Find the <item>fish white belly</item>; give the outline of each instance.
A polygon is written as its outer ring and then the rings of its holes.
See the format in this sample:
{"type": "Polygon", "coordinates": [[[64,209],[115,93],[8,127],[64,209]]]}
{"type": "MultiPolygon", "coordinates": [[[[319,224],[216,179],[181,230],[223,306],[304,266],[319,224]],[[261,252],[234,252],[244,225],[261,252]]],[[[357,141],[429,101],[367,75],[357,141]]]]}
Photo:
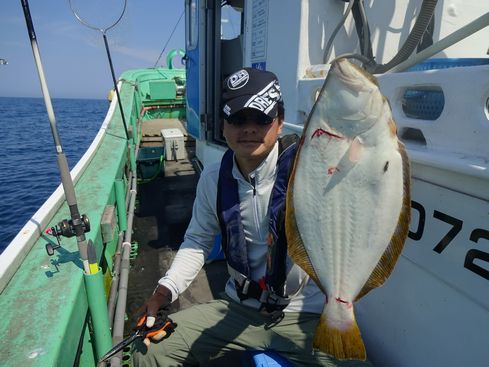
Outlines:
{"type": "Polygon", "coordinates": [[[402,204],[403,192],[402,158],[392,141],[370,147],[364,146],[358,162],[351,162],[349,157],[351,140],[321,135],[304,142],[296,169],[293,197],[296,215],[297,227],[316,274],[329,297],[339,298],[348,302],[353,302],[379,261],[390,241],[397,225],[402,204]]]}
{"type": "Polygon", "coordinates": [[[399,142],[388,101],[382,96],[375,78],[359,67],[341,58],[333,63],[328,76],[305,126],[288,187],[286,211],[286,230],[289,256],[307,272],[328,297],[313,339],[314,347],[339,359],[366,359],[366,352],[354,313],[354,302],[385,282],[391,273],[401,252],[409,230],[410,210],[410,177],[409,160],[403,144],[399,142]]]}

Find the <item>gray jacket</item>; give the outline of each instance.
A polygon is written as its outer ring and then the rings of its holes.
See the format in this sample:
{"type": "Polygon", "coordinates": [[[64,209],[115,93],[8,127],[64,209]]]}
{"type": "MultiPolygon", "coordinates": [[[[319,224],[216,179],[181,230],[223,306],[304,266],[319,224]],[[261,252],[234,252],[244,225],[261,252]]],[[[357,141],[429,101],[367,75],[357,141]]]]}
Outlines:
{"type": "MultiPolygon", "coordinates": [[[[158,282],[171,290],[173,302],[189,286],[202,267],[214,244],[215,236],[220,233],[219,223],[216,208],[217,185],[220,165],[220,161],[206,167],[202,173],[198,184],[196,197],[193,208],[193,215],[182,244],[165,276],[158,282]]],[[[268,224],[268,205],[276,174],[276,164],[278,157],[278,142],[271,153],[249,176],[254,178],[256,191],[254,195],[250,179],[245,179],[234,162],[233,175],[238,182],[242,221],[244,228],[252,279],[256,281],[265,275],[266,268],[268,224]]],[[[291,298],[291,303],[283,310],[287,312],[306,312],[321,313],[325,303],[325,296],[303,270],[288,259],[287,292],[291,298]]],[[[235,301],[240,302],[236,292],[233,279],[229,278],[225,290],[227,295],[235,301]]],[[[241,303],[257,309],[261,305],[256,299],[246,299],[241,303]]]]}

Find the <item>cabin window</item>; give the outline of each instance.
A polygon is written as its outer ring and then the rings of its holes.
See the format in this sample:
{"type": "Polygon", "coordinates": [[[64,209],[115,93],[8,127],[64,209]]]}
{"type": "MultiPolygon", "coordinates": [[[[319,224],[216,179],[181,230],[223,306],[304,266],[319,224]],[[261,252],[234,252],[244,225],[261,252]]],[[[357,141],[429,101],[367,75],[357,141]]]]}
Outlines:
{"type": "Polygon", "coordinates": [[[186,32],[187,39],[186,40],[186,46],[188,50],[195,49],[197,45],[198,35],[198,0],[191,0],[186,2],[186,15],[187,19],[186,23],[187,27],[186,32]]]}
{"type": "Polygon", "coordinates": [[[236,38],[241,35],[241,23],[242,9],[228,5],[224,5],[221,9],[221,40],[231,40],[236,38]]]}
{"type": "Polygon", "coordinates": [[[222,5],[220,19],[220,51],[221,55],[220,59],[221,67],[221,80],[233,72],[240,69],[243,65],[243,15],[243,8],[239,6],[239,2],[234,2],[238,4],[231,3],[230,5],[222,5]]]}
{"type": "MultiPolygon", "coordinates": [[[[221,27],[217,29],[220,33],[216,35],[216,42],[220,42],[219,48],[220,52],[220,72],[218,75],[219,79],[215,88],[217,102],[220,98],[220,86],[222,82],[227,76],[243,67],[243,30],[244,0],[229,0],[220,7],[220,19],[216,18],[216,24],[221,27]]],[[[212,139],[219,144],[225,144],[225,140],[222,134],[222,121],[214,125],[212,139]]],[[[220,116],[219,106],[217,103],[215,116],[220,116]]]]}

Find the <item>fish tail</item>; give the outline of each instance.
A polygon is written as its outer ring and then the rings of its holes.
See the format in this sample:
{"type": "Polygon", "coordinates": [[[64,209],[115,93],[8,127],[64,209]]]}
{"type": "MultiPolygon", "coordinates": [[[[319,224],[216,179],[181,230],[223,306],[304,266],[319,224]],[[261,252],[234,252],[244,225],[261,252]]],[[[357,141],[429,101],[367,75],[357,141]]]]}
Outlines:
{"type": "MultiPolygon", "coordinates": [[[[336,305],[328,308],[328,303],[321,317],[313,339],[313,346],[323,352],[331,355],[340,360],[352,359],[361,360],[366,360],[366,350],[360,332],[359,328],[354,316],[352,303],[347,303],[340,305],[336,305]]],[[[333,300],[333,304],[338,302],[333,300]]]]}

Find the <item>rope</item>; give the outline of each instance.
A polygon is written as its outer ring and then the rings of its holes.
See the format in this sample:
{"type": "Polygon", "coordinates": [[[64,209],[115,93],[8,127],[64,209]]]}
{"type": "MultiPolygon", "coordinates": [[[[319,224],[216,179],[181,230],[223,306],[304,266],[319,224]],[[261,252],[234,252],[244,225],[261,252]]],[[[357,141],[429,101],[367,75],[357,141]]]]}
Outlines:
{"type": "Polygon", "coordinates": [[[163,49],[160,54],[153,67],[156,68],[157,65],[166,48],[174,33],[180,21],[184,14],[184,11],[183,11],[175,25],[170,35],[163,48],[163,49]]]}

